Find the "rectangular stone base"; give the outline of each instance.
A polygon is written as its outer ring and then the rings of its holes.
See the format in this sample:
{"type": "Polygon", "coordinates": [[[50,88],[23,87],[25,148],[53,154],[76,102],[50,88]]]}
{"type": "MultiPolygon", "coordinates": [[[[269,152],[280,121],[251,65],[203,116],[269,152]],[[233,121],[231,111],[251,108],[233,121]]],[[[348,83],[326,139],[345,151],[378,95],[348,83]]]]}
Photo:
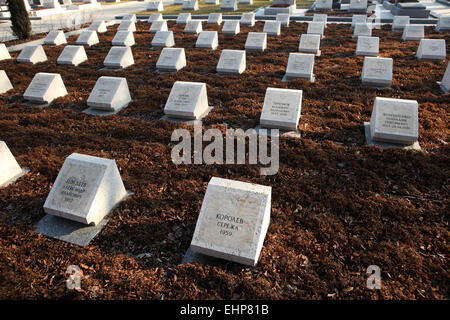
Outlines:
{"type": "Polygon", "coordinates": [[[210,112],[213,108],[214,107],[210,106],[205,113],[200,116],[199,119],[191,119],[193,120],[179,118],[175,118],[171,116],[167,115],[164,115],[164,116],[159,119],[178,123],[183,123],[189,125],[193,125],[201,122],[203,118],[205,118],[210,112]]]}
{"type": "Polygon", "coordinates": [[[310,78],[302,77],[294,77],[288,76],[285,74],[281,81],[284,82],[288,82],[292,80],[298,79],[302,79],[310,81],[312,83],[316,82],[315,81],[315,77],[314,73],[310,78]]]}
{"type": "Polygon", "coordinates": [[[216,266],[220,265],[221,263],[225,263],[229,261],[209,256],[199,253],[195,252],[189,247],[184,256],[182,260],[181,264],[194,263],[198,263],[203,265],[216,266]]]}
{"type": "Polygon", "coordinates": [[[365,136],[367,145],[371,145],[380,147],[385,149],[392,148],[399,148],[409,150],[416,150],[421,151],[421,147],[417,141],[412,144],[407,145],[403,144],[398,144],[390,142],[386,142],[374,141],[371,139],[370,130],[370,122],[364,122],[364,124],[365,136]]]}
{"type": "Polygon", "coordinates": [[[93,107],[89,107],[89,108],[84,110],[83,113],[90,115],[97,116],[105,116],[114,115],[118,113],[129,105],[131,102],[131,100],[129,103],[116,110],[110,110],[112,111],[106,110],[97,109],[93,107]]]}
{"type": "Polygon", "coordinates": [[[50,103],[42,102],[38,102],[26,100],[22,103],[25,105],[30,107],[34,107],[40,109],[46,108],[46,107],[50,106],[50,103]]]}

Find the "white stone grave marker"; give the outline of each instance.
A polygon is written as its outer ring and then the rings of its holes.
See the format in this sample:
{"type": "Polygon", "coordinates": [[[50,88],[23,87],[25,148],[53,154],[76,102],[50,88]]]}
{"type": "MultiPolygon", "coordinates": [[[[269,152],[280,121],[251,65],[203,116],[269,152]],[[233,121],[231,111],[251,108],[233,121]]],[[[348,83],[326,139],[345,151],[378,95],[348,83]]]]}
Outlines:
{"type": "Polygon", "coordinates": [[[371,86],[380,87],[388,87],[392,84],[393,62],[393,58],[387,58],[365,57],[361,78],[363,84],[371,86]]]}
{"type": "Polygon", "coordinates": [[[127,83],[126,78],[105,76],[101,76],[97,81],[87,101],[87,105],[93,109],[107,112],[111,111],[116,113],[128,105],[131,101],[131,97],[127,83]]]}
{"type": "Polygon", "coordinates": [[[156,64],[156,68],[160,71],[167,72],[176,72],[185,67],[186,65],[186,61],[185,52],[184,48],[164,48],[161,53],[156,64]]]}
{"type": "Polygon", "coordinates": [[[246,55],[245,50],[222,50],[222,52],[216,69],[218,73],[229,74],[240,74],[244,72],[246,68],[246,55]]]}
{"type": "Polygon", "coordinates": [[[263,32],[249,32],[246,40],[245,47],[246,50],[255,50],[263,52],[267,47],[267,34],[263,32]]]}
{"type": "Polygon", "coordinates": [[[23,96],[25,100],[32,102],[41,103],[51,103],[55,99],[67,95],[67,92],[60,74],[52,73],[45,73],[41,72],[36,74],[27,88],[23,96]]]}
{"type": "Polygon", "coordinates": [[[93,30],[85,30],[83,31],[82,31],[76,42],[76,44],[80,45],[91,46],[99,43],[97,32],[93,30]]]}
{"type": "Polygon", "coordinates": [[[117,46],[113,46],[109,51],[103,63],[105,67],[109,68],[120,69],[124,69],[134,64],[134,61],[132,51],[130,47],[117,46]]]}
{"type": "Polygon", "coordinates": [[[34,45],[30,46],[26,46],[21,52],[17,58],[17,61],[21,63],[29,63],[34,64],[47,61],[47,57],[43,48],[42,45],[34,45]]]}
{"type": "Polygon", "coordinates": [[[66,65],[77,66],[83,62],[88,60],[88,58],[85,51],[84,46],[66,45],[57,60],[57,64],[66,65]]]}
{"type": "Polygon", "coordinates": [[[277,88],[272,88],[268,87],[266,91],[263,108],[260,119],[260,125],[263,127],[276,128],[284,130],[297,131],[299,121],[301,112],[302,96],[302,90],[285,89],[277,88]]]}
{"type": "Polygon", "coordinates": [[[201,31],[199,35],[196,42],[196,47],[199,48],[206,48],[214,50],[216,50],[218,46],[218,35],[217,31],[201,31]]]}
{"type": "Polygon", "coordinates": [[[164,113],[171,117],[185,119],[192,119],[196,120],[201,118],[208,110],[208,100],[206,87],[205,83],[192,82],[176,81],[173,86],[164,108],[164,113]]]}
{"type": "Polygon", "coordinates": [[[239,33],[240,31],[240,21],[238,20],[226,20],[222,28],[222,34],[229,35],[235,35],[239,33]]]}
{"type": "Polygon", "coordinates": [[[175,44],[173,33],[173,31],[157,31],[152,41],[152,47],[173,47],[175,44]]]}

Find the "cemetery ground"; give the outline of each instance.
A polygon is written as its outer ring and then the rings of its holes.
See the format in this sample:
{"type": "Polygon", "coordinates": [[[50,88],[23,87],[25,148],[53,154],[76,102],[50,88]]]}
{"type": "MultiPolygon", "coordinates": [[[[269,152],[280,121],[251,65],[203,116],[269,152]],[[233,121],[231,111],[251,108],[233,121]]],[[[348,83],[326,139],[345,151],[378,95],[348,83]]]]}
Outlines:
{"type": "MultiPolygon", "coordinates": [[[[379,90],[361,86],[362,57],[354,56],[356,42],[348,25],[328,24],[321,45],[322,55],[315,60],[315,83],[300,79],[281,83],[290,52],[297,52],[300,34],[306,33],[307,23],[293,23],[278,37],[268,36],[268,48],[264,53],[247,52],[247,70],[242,75],[217,76],[215,69],[222,49],[243,49],[248,31],[263,31],[262,21],[254,27],[241,26],[241,33],[233,37],[219,34],[219,49],[214,51],[195,48],[196,35],[183,34],[184,27],[169,21],[169,29],[174,31],[176,47],[186,49],[187,66],[176,73],[157,74],[155,64],[162,49],[150,50],[149,23],[139,22],[135,33],[136,45],[132,47],[135,64],[121,71],[100,71],[118,26],[109,27],[107,33],[99,34],[100,44],[85,49],[89,60],[77,67],[59,66],[56,61],[63,48],[44,46],[49,61],[35,65],[15,63],[18,53],[12,53],[13,60],[0,61],[0,68],[7,72],[15,89],[0,97],[0,128],[2,136],[21,166],[31,171],[9,187],[0,189],[0,297],[4,299],[30,298],[115,299],[448,299],[449,285],[448,256],[450,235],[448,225],[450,151],[448,137],[450,94],[443,95],[435,81],[441,81],[447,62],[419,61],[414,57],[419,41],[401,42],[401,32],[392,32],[389,25],[372,32],[380,38],[380,56],[394,58],[392,89],[379,90]],[[193,129],[188,125],[159,120],[171,88],[176,80],[206,82],[209,102],[214,108],[203,122],[203,128],[253,128],[258,124],[267,87],[302,89],[303,97],[300,124],[301,139],[280,138],[280,169],[274,176],[261,176],[258,165],[174,165],[171,160],[171,133],[177,128],[193,129]],[[180,263],[190,244],[208,182],[213,176],[272,186],[271,222],[257,267],[250,267],[224,261],[215,266],[180,263]],[[107,225],[87,247],[83,248],[34,233],[34,226],[45,215],[43,205],[66,157],[74,152],[115,159],[126,189],[135,193],[109,214],[107,225]],[[423,152],[365,146],[363,122],[369,121],[375,96],[417,100],[419,104],[419,141],[423,152]],[[82,113],[95,82],[102,75],[126,77],[133,101],[116,116],[96,117],[82,113]],[[22,95],[36,72],[60,73],[69,93],[43,110],[22,105],[22,95]],[[69,265],[79,265],[83,272],[81,291],[66,289],[66,270],[69,265]],[[368,265],[381,267],[382,290],[369,290],[366,286],[368,265]]],[[[450,33],[436,33],[432,27],[425,27],[427,38],[445,38],[449,53],[450,33]]],[[[219,26],[203,24],[204,30],[222,30],[219,26]]],[[[68,44],[75,44],[74,36],[68,39],[68,44]]]]}

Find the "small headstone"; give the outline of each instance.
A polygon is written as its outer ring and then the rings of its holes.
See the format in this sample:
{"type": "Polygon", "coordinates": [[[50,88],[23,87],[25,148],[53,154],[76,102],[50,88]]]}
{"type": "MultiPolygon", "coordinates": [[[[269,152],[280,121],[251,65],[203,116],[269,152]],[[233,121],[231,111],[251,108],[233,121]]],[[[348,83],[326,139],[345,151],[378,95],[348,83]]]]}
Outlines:
{"type": "Polygon", "coordinates": [[[172,88],[164,108],[164,113],[168,116],[176,118],[199,120],[208,110],[208,100],[206,87],[205,83],[192,82],[176,81],[172,88]]]}
{"type": "Polygon", "coordinates": [[[416,40],[420,40],[425,37],[424,32],[424,26],[422,25],[410,25],[412,24],[405,26],[404,30],[403,31],[402,39],[403,41],[416,40]]]}
{"type": "Polygon", "coordinates": [[[291,80],[297,78],[302,78],[307,79],[311,82],[315,82],[315,78],[313,73],[314,63],[314,54],[294,53],[290,53],[289,55],[287,67],[285,76],[286,80],[291,80]]]}
{"type": "Polygon", "coordinates": [[[368,1],[366,0],[350,0],[349,8],[349,12],[365,12],[367,11],[368,1]]]}
{"type": "Polygon", "coordinates": [[[49,32],[44,40],[44,44],[47,45],[52,45],[57,46],[62,44],[66,44],[67,42],[66,38],[63,31],[53,30],[49,32]]]}
{"type": "Polygon", "coordinates": [[[317,34],[321,36],[322,39],[324,34],[325,23],[321,22],[310,22],[309,24],[308,22],[307,34],[317,34]]]}
{"type": "Polygon", "coordinates": [[[353,29],[356,24],[365,23],[363,24],[367,23],[367,15],[362,15],[354,14],[352,17],[352,22],[351,26],[353,29]]]}
{"type": "Polygon", "coordinates": [[[376,97],[370,121],[370,133],[372,141],[381,141],[402,144],[412,144],[418,140],[418,102],[414,100],[410,100],[386,98],[376,97]]]}
{"type": "Polygon", "coordinates": [[[184,29],[184,33],[196,34],[200,33],[203,29],[202,28],[202,21],[200,20],[191,20],[187,22],[184,29]]]}
{"type": "Polygon", "coordinates": [[[353,38],[361,36],[371,37],[372,35],[372,26],[371,24],[363,23],[357,23],[359,24],[355,24],[353,36],[353,38]]]}
{"type": "Polygon", "coordinates": [[[420,60],[444,61],[446,58],[446,43],[444,39],[421,39],[416,56],[420,60]]]}
{"type": "Polygon", "coordinates": [[[216,50],[218,46],[218,35],[217,31],[201,31],[199,35],[196,42],[196,47],[199,48],[206,48],[214,50],[216,50]]]}
{"type": "Polygon", "coordinates": [[[253,266],[257,264],[270,221],[271,201],[271,187],[231,180],[213,177],[208,185],[190,247],[194,252],[243,264],[253,266]]]}
{"type": "Polygon", "coordinates": [[[4,70],[0,70],[0,94],[3,94],[7,92],[12,89],[13,89],[13,87],[5,71],[4,70]]]}
{"type": "Polygon", "coordinates": [[[164,11],[164,8],[163,1],[149,1],[151,2],[147,2],[146,12],[147,11],[164,11]]]}
{"type": "Polygon", "coordinates": [[[328,16],[327,14],[315,14],[314,13],[312,22],[320,22],[324,23],[324,28],[326,28],[328,16]]]}
{"type": "Polygon", "coordinates": [[[106,68],[120,69],[124,69],[134,64],[134,61],[132,51],[130,47],[113,46],[109,51],[103,63],[106,68]]]}
{"type": "Polygon", "coordinates": [[[107,32],[107,28],[104,20],[99,20],[92,22],[88,30],[92,30],[97,32],[98,33],[103,33],[107,32]]]}
{"type": "Polygon", "coordinates": [[[315,6],[315,10],[331,10],[333,5],[333,0],[316,0],[314,4],[315,6]]]}
{"type": "Polygon", "coordinates": [[[88,60],[88,58],[85,51],[84,46],[66,45],[57,60],[57,64],[66,65],[77,66],[83,62],[88,60]]]}
{"type": "Polygon", "coordinates": [[[130,31],[134,32],[136,31],[135,22],[134,22],[131,20],[125,20],[121,21],[117,30],[124,31],[130,31]]]}
{"type": "Polygon", "coordinates": [[[290,18],[290,14],[288,13],[278,13],[276,16],[276,21],[278,21],[280,22],[282,26],[286,26],[287,27],[289,26],[290,18]]]}
{"type": "Polygon", "coordinates": [[[297,131],[301,111],[302,97],[302,90],[272,88],[268,87],[266,91],[263,108],[260,119],[260,124],[262,127],[283,129],[281,130],[297,131]]]}
{"type": "Polygon", "coordinates": [[[125,14],[124,16],[123,14],[122,21],[131,21],[135,23],[137,22],[137,19],[136,14],[125,14]]]}
{"type": "Polygon", "coordinates": [[[254,26],[255,24],[255,13],[243,13],[241,17],[240,22],[241,25],[254,26]]]}
{"type": "Polygon", "coordinates": [[[99,110],[107,112],[117,112],[124,108],[131,102],[131,98],[126,78],[102,76],[97,81],[87,101],[88,106],[95,110],[99,110]]]}
{"type": "Polygon", "coordinates": [[[444,93],[448,94],[450,90],[450,63],[449,63],[444,74],[442,81],[437,83],[439,84],[441,89],[444,93]]]}
{"type": "Polygon", "coordinates": [[[357,42],[356,56],[372,56],[377,57],[379,52],[379,37],[371,37],[359,36],[357,42]]]}
{"type": "Polygon", "coordinates": [[[408,16],[394,16],[392,27],[392,30],[395,31],[401,31],[403,30],[405,26],[410,24],[410,17],[408,16]]]}
{"type": "Polygon", "coordinates": [[[238,20],[226,20],[222,28],[222,34],[229,35],[235,35],[239,33],[240,31],[240,21],[238,20]]]}
{"type": "Polygon", "coordinates": [[[210,13],[208,17],[207,24],[212,24],[219,25],[221,24],[223,20],[222,17],[222,13],[210,13]]]}
{"type": "Polygon", "coordinates": [[[182,10],[186,10],[195,11],[199,10],[199,7],[198,0],[184,0],[182,6],[182,10]]]}
{"type": "Polygon", "coordinates": [[[114,38],[113,37],[112,44],[114,46],[125,46],[129,47],[135,45],[135,41],[134,37],[133,32],[129,31],[117,31],[114,38]]]}
{"type": "Polygon", "coordinates": [[[0,46],[0,61],[8,59],[12,59],[11,58],[10,54],[6,46],[4,45],[6,44],[1,43],[0,46]]]}
{"type": "Polygon", "coordinates": [[[20,177],[23,173],[22,169],[16,160],[8,147],[4,141],[0,141],[0,167],[2,168],[0,171],[0,187],[3,187],[11,183],[20,177]]]}
{"type": "Polygon", "coordinates": [[[446,16],[441,16],[438,21],[436,28],[437,31],[450,31],[450,18],[449,16],[445,17],[446,16]]]}
{"type": "Polygon", "coordinates": [[[249,32],[245,43],[245,49],[248,50],[255,50],[263,52],[267,47],[267,34],[263,32],[259,33],[260,32],[249,32]]]}
{"type": "Polygon", "coordinates": [[[221,3],[220,9],[223,11],[237,11],[238,7],[237,2],[237,0],[222,0],[222,5],[221,3]]]}
{"type": "Polygon", "coordinates": [[[154,13],[152,14],[151,14],[148,20],[148,23],[152,23],[156,21],[160,21],[164,20],[163,17],[164,16],[160,13],[154,13]]]}
{"type": "Polygon", "coordinates": [[[41,72],[36,74],[27,88],[23,96],[25,100],[32,102],[41,103],[45,103],[49,104],[55,99],[67,95],[67,92],[60,74],[52,73],[45,73],[41,72]]]}
{"type": "Polygon", "coordinates": [[[157,31],[151,43],[152,47],[173,47],[175,44],[173,33],[173,31],[157,31]]]}
{"type": "Polygon", "coordinates": [[[79,222],[88,225],[98,225],[118,203],[126,197],[127,193],[124,186],[118,169],[114,160],[73,153],[66,159],[44,204],[44,211],[48,214],[79,222]]]}
{"type": "Polygon", "coordinates": [[[76,42],[76,44],[80,45],[91,46],[99,43],[97,32],[93,30],[85,30],[83,31],[82,31],[76,42]]]}
{"type": "Polygon", "coordinates": [[[380,87],[388,87],[392,84],[393,62],[393,58],[388,58],[365,57],[362,71],[361,80],[363,84],[371,86],[380,87]]]}
{"type": "Polygon", "coordinates": [[[281,34],[281,23],[278,21],[265,21],[263,30],[267,35],[278,36],[281,34]]]}
{"type": "Polygon", "coordinates": [[[151,25],[150,29],[149,30],[150,33],[155,33],[159,31],[168,31],[167,21],[165,20],[157,20],[159,21],[154,21],[151,25]]]}
{"type": "Polygon", "coordinates": [[[21,52],[17,58],[17,61],[21,63],[30,63],[34,64],[47,61],[47,57],[43,48],[42,45],[35,45],[31,46],[26,46],[21,52]]]}
{"type": "Polygon", "coordinates": [[[246,68],[246,55],[245,50],[222,50],[222,52],[216,69],[218,73],[227,74],[240,74],[244,72],[246,68]]]}
{"type": "Polygon", "coordinates": [[[317,34],[302,34],[300,38],[300,41],[298,51],[301,52],[310,53],[314,53],[316,56],[320,56],[321,53],[320,48],[320,44],[321,36],[317,34]]]}
{"type": "Polygon", "coordinates": [[[185,24],[192,19],[191,17],[191,13],[179,13],[176,20],[176,24],[185,24]]]}
{"type": "Polygon", "coordinates": [[[184,48],[164,48],[162,51],[156,64],[156,68],[160,71],[167,72],[176,72],[186,66],[186,61],[185,52],[184,48]]]}

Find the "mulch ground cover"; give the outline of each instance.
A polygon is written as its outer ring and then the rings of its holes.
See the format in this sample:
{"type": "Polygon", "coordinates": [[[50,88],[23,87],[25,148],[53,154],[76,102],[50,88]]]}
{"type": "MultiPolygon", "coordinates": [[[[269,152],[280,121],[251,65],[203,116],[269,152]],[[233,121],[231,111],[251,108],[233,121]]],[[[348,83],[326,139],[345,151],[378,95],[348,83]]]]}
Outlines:
{"type": "MultiPolygon", "coordinates": [[[[233,37],[219,34],[219,48],[215,51],[195,48],[196,35],[182,34],[184,27],[169,21],[169,27],[175,34],[176,47],[185,47],[187,66],[176,73],[158,74],[155,67],[161,49],[152,50],[148,23],[139,21],[135,35],[137,45],[132,47],[135,65],[120,71],[100,71],[117,27],[109,27],[107,33],[99,34],[100,44],[86,49],[89,60],[77,67],[60,66],[55,63],[63,48],[44,46],[49,61],[35,65],[19,64],[15,60],[19,53],[12,53],[13,60],[1,61],[0,66],[8,75],[15,89],[0,96],[0,133],[21,166],[32,170],[15,183],[0,190],[0,299],[72,298],[77,299],[394,299],[447,299],[449,290],[449,269],[448,258],[450,233],[448,229],[450,160],[448,111],[450,96],[442,94],[436,82],[442,79],[447,63],[419,61],[414,57],[419,41],[401,42],[401,33],[392,32],[389,25],[372,31],[380,39],[380,56],[394,58],[392,89],[381,90],[360,86],[363,57],[354,56],[356,42],[348,25],[328,24],[321,45],[322,55],[315,60],[316,82],[300,79],[281,83],[290,52],[297,52],[300,34],[306,33],[307,23],[293,23],[278,37],[268,36],[268,48],[264,53],[247,52],[247,70],[242,75],[220,77],[215,70],[222,49],[243,49],[248,31],[262,31],[264,23],[258,22],[254,28],[241,26],[241,33],[233,37]],[[203,128],[252,128],[258,124],[267,87],[303,89],[302,115],[299,125],[302,139],[280,138],[280,167],[277,175],[261,176],[258,165],[174,165],[171,160],[171,134],[175,128],[193,129],[187,125],[159,120],[174,81],[206,82],[209,102],[215,109],[203,120],[203,128]],[[197,264],[179,264],[191,241],[208,181],[214,176],[272,186],[272,219],[257,266],[253,268],[225,261],[214,267],[197,264]],[[126,188],[135,194],[110,213],[108,226],[84,249],[34,233],[34,226],[44,215],[43,204],[66,157],[74,152],[115,159],[126,188]],[[365,146],[363,122],[369,121],[375,96],[418,100],[419,106],[419,141],[423,152],[365,146]],[[134,101],[117,115],[105,117],[90,116],[81,112],[97,79],[103,75],[126,77],[134,101]],[[43,110],[22,105],[22,96],[36,72],[60,73],[69,93],[43,110]],[[79,265],[83,271],[82,290],[75,291],[66,288],[68,265],[79,265]],[[382,279],[382,290],[369,290],[366,286],[368,265],[380,266],[382,279]]],[[[438,33],[426,26],[426,38],[443,38],[450,52],[450,33],[438,33]]],[[[220,26],[204,25],[204,30],[220,30],[220,26]]],[[[68,38],[68,44],[75,44],[77,36],[68,38]]]]}

